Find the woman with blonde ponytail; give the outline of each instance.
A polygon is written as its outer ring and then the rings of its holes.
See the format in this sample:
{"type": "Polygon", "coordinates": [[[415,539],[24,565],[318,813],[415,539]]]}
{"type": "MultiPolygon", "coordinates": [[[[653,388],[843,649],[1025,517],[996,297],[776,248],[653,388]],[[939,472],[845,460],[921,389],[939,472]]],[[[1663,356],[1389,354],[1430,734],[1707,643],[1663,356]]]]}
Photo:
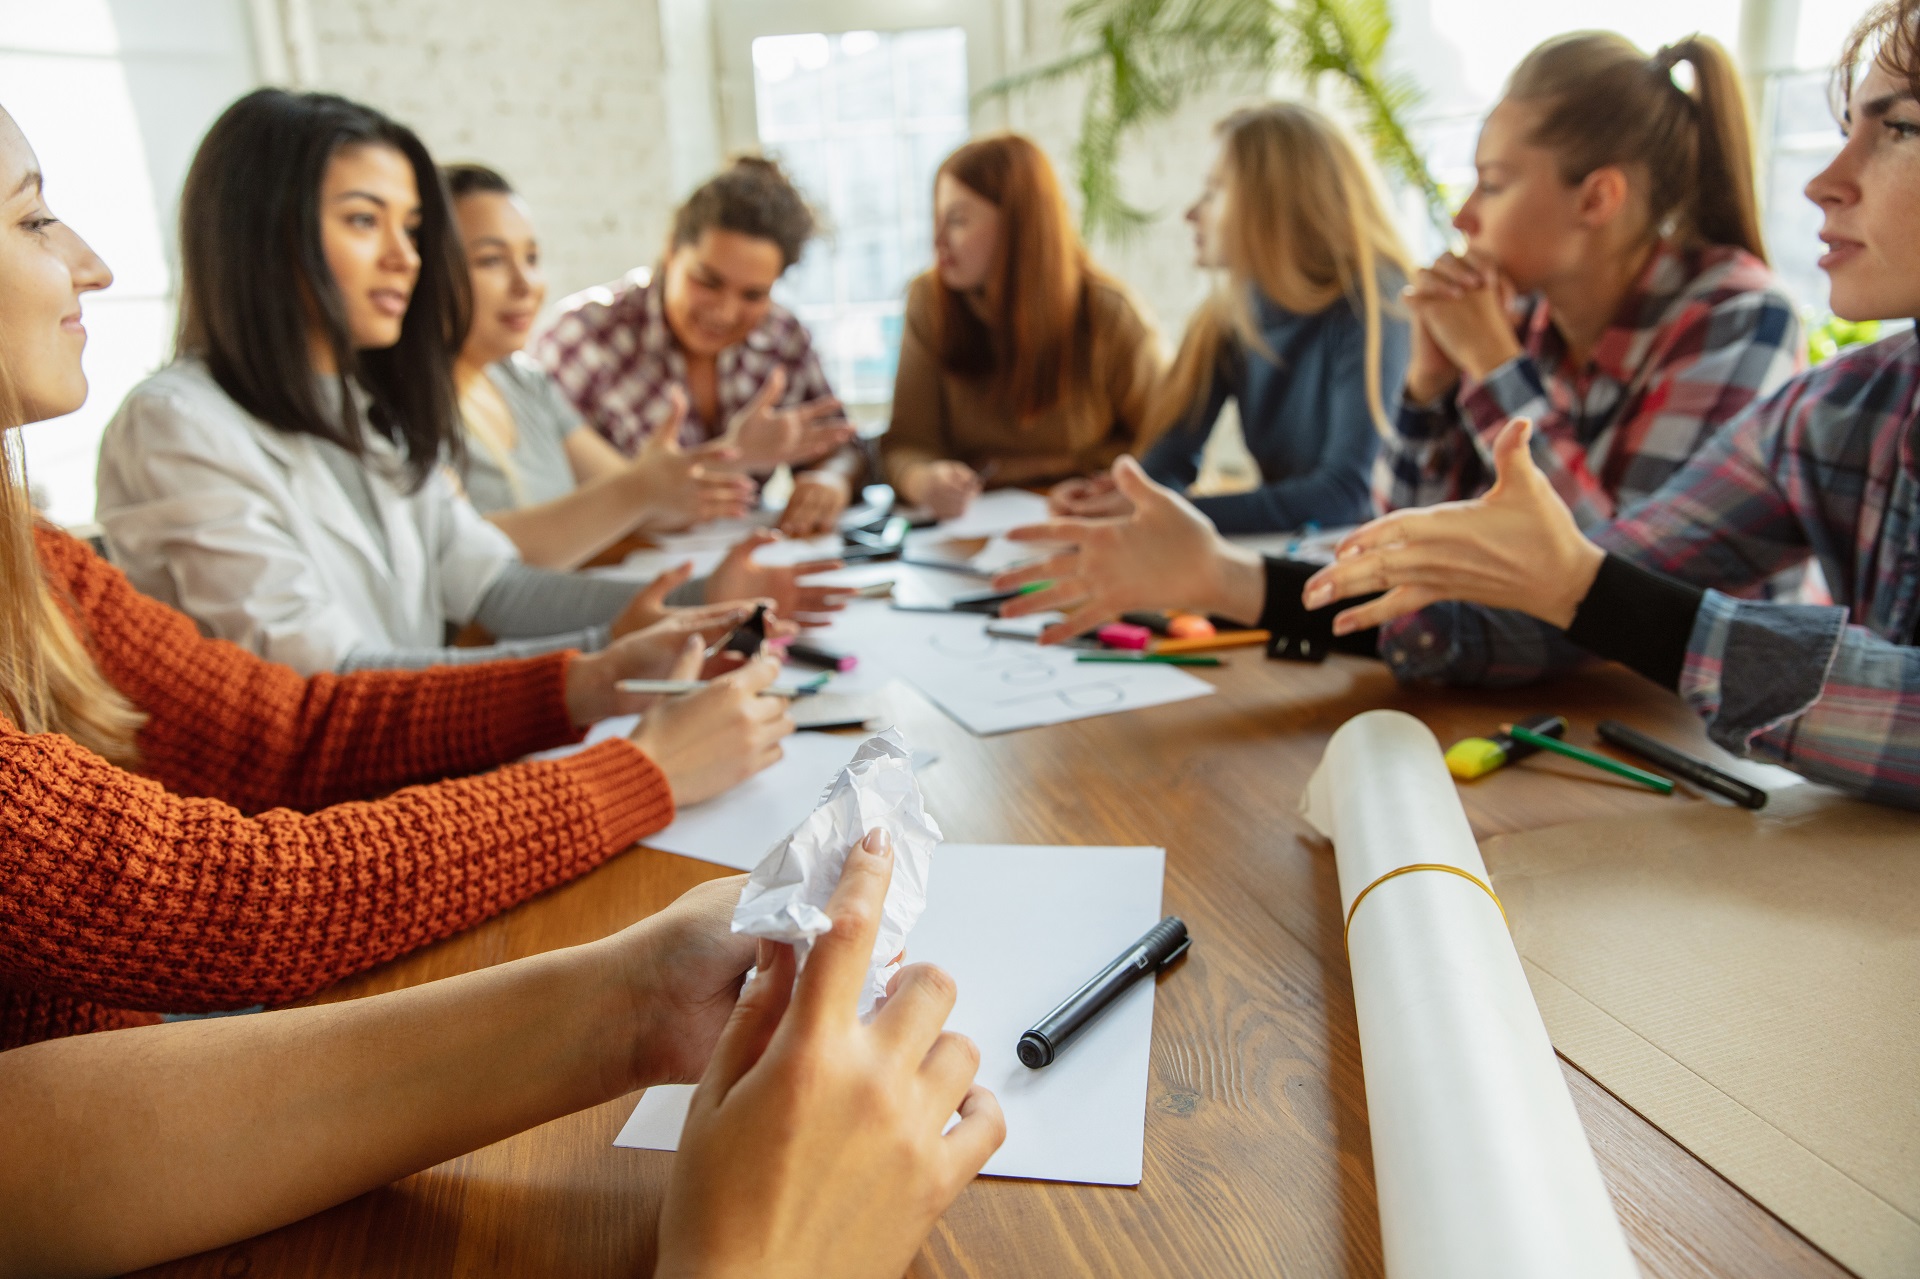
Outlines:
{"type": "Polygon", "coordinates": [[[1417,274],[1407,295],[1415,335],[1403,406],[1376,479],[1383,506],[1393,509],[1475,496],[1492,484],[1492,443],[1509,417],[1532,418],[1534,458],[1583,527],[1594,527],[1660,487],[1723,425],[1792,376],[1801,362],[1800,326],[1794,304],[1768,269],[1760,232],[1747,112],[1736,67],[1720,44],[1697,35],[1647,55],[1619,34],[1588,31],[1551,39],[1524,58],[1485,122],[1476,150],[1477,184],[1453,222],[1466,244],[1417,274]]]}
{"type": "MultiPolygon", "coordinates": [[[[1156,481],[1184,491],[1197,477],[1201,452],[1225,400],[1235,399],[1246,444],[1260,468],[1262,484],[1252,492],[1196,498],[1194,503],[1226,534],[1354,524],[1371,516],[1370,473],[1379,440],[1397,412],[1408,357],[1408,325],[1397,299],[1411,267],[1367,162],[1341,128],[1303,102],[1275,102],[1236,111],[1217,125],[1218,148],[1201,197],[1185,214],[1195,233],[1197,265],[1222,273],[1221,286],[1191,319],[1170,375],[1158,387],[1148,410],[1146,470],[1156,481]]],[[[1128,506],[1105,474],[1060,485],[1051,496],[1054,511],[1066,515],[1117,514],[1128,506]]]]}

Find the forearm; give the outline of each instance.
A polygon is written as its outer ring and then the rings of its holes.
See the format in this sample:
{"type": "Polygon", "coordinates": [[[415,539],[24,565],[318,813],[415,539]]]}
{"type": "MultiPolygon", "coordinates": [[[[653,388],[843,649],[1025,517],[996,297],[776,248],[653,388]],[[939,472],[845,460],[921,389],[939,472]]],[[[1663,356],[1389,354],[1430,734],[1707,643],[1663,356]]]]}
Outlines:
{"type": "Polygon", "coordinates": [[[438,667],[482,665],[498,661],[522,659],[566,651],[595,652],[604,647],[609,639],[609,628],[603,626],[531,639],[510,640],[474,647],[446,646],[386,649],[354,647],[342,660],[338,671],[343,674],[371,671],[423,671],[438,667]]]}
{"type": "MultiPolygon", "coordinates": [[[[514,563],[501,573],[482,598],[473,619],[498,639],[549,639],[595,628],[606,628],[628,606],[638,588],[633,581],[612,577],[560,573],[514,563]]],[[[578,640],[565,646],[580,647],[578,640]]]]}
{"type": "Polygon", "coordinates": [[[637,491],[637,472],[627,469],[584,482],[570,494],[536,506],[493,512],[486,517],[510,536],[528,566],[559,571],[572,570],[640,525],[647,513],[637,491]]]}
{"type": "Polygon", "coordinates": [[[604,943],[547,954],[406,990],[341,1004],[84,1036],[35,1045],[0,1055],[0,1097],[6,1097],[9,1121],[0,1127],[0,1274],[116,1274],[260,1233],[537,1124],[611,1098],[631,1087],[633,1007],[604,943]]]}

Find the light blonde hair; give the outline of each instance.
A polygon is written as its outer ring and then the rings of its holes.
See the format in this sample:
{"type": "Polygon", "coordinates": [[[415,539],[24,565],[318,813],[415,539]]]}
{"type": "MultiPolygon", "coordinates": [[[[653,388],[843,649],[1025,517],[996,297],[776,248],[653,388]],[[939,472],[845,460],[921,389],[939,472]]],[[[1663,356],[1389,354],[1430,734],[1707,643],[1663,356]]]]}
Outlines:
{"type": "Polygon", "coordinates": [[[1301,102],[1277,101],[1236,110],[1215,125],[1224,161],[1227,206],[1222,228],[1228,266],[1225,279],[1189,322],[1171,370],[1156,390],[1147,415],[1149,440],[1180,424],[1201,403],[1229,334],[1272,361],[1278,359],[1260,332],[1252,307],[1252,288],[1296,315],[1318,313],[1344,296],[1356,303],[1364,318],[1367,404],[1382,435],[1390,430],[1380,386],[1383,311],[1390,304],[1380,296],[1379,271],[1389,264],[1406,276],[1412,262],[1391,221],[1374,170],[1345,131],[1323,113],[1301,102]]]}
{"type": "Polygon", "coordinates": [[[135,738],[146,717],[107,682],[41,572],[34,540],[35,522],[17,429],[24,417],[0,363],[0,711],[21,733],[59,733],[118,766],[131,767],[139,762],[135,738]]]}

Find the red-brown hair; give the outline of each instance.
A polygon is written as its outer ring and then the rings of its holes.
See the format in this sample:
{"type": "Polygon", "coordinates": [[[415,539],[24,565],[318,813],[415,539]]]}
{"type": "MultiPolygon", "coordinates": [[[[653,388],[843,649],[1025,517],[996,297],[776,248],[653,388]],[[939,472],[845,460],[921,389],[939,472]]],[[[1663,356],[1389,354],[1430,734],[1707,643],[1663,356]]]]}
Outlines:
{"type": "Polygon", "coordinates": [[[956,374],[993,377],[1007,410],[1019,421],[1027,421],[1082,392],[1092,376],[1088,288],[1106,278],[1091,266],[1073,223],[1056,173],[1043,151],[1025,135],[1006,133],[973,140],[949,155],[935,174],[951,177],[1001,211],[1000,235],[984,292],[988,321],[983,321],[964,296],[945,287],[935,270],[928,275],[934,291],[933,346],[943,366],[956,374]]]}

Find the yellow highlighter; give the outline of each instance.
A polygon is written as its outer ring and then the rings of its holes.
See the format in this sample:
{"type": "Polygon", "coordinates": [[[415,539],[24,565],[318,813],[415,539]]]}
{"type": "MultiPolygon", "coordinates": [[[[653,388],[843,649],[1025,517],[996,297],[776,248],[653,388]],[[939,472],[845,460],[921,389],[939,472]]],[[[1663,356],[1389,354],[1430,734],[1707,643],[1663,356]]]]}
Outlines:
{"type": "MultiPolygon", "coordinates": [[[[1445,760],[1450,773],[1457,779],[1464,781],[1474,780],[1501,767],[1505,764],[1538,753],[1539,748],[1516,740],[1507,733],[1502,732],[1484,737],[1471,737],[1457,742],[1446,751],[1445,760]]],[[[1556,715],[1542,715],[1520,722],[1522,727],[1540,735],[1557,738],[1564,737],[1568,726],[1566,718],[1556,715]]]]}

